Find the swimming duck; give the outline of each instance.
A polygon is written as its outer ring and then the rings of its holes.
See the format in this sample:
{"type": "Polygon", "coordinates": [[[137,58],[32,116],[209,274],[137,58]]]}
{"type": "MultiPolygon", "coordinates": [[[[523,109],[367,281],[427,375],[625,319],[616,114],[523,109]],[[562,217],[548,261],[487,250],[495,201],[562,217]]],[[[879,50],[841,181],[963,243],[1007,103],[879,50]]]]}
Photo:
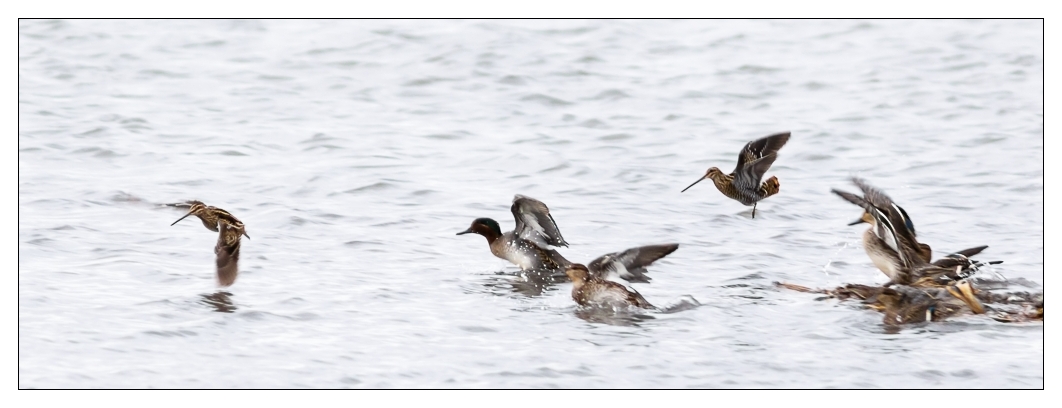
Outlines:
{"type": "Polygon", "coordinates": [[[571,263],[550,246],[568,246],[544,202],[518,194],[514,196],[511,208],[517,227],[512,231],[502,233],[499,225],[495,220],[488,218],[476,218],[469,228],[455,235],[460,235],[472,233],[484,236],[487,240],[492,254],[519,266],[523,270],[561,270],[571,263]]]}
{"type": "Polygon", "coordinates": [[[655,307],[647,301],[637,292],[618,283],[603,279],[591,273],[587,267],[581,264],[576,263],[568,266],[565,272],[573,284],[572,297],[575,302],[582,306],[627,307],[631,306],[651,309],[655,307]]]}
{"type": "Polygon", "coordinates": [[[648,266],[678,249],[679,244],[664,244],[632,248],[619,252],[603,255],[590,262],[589,266],[577,263],[570,264],[565,268],[565,273],[573,283],[572,296],[577,303],[583,306],[596,306],[619,307],[633,306],[644,308],[655,308],[636,291],[609,279],[619,278],[632,282],[647,282],[651,279],[645,275],[648,266]]]}
{"type": "Polygon", "coordinates": [[[191,215],[198,216],[206,228],[212,231],[219,232],[218,240],[215,247],[216,261],[216,275],[219,286],[230,286],[236,281],[238,270],[237,265],[239,257],[241,235],[250,238],[245,231],[244,224],[225,210],[211,206],[207,206],[199,201],[190,201],[186,203],[169,205],[176,207],[189,209],[188,213],[173,223],[172,226],[191,215]]]}
{"type": "Polygon", "coordinates": [[[971,260],[970,257],[984,250],[988,246],[981,246],[967,249],[951,254],[935,262],[931,262],[932,251],[928,244],[918,243],[913,223],[905,210],[893,202],[887,195],[858,178],[851,179],[864,193],[863,197],[835,189],[830,190],[847,201],[865,208],[861,218],[849,225],[867,223],[872,226],[863,234],[864,248],[876,267],[889,277],[890,282],[885,285],[902,284],[921,286],[945,285],[972,275],[981,266],[1001,263],[1002,261],[983,262],[971,260]]]}
{"type": "Polygon", "coordinates": [[[729,198],[736,200],[747,206],[753,206],[752,217],[755,218],[756,206],[759,201],[778,193],[780,188],[778,177],[774,176],[761,183],[762,177],[776,159],[778,150],[784,146],[790,137],[790,132],[783,132],[758,139],[747,143],[739,154],[736,168],[729,174],[725,174],[717,167],[710,167],[703,177],[681,191],[683,192],[705,179],[712,179],[717,189],[729,198]]]}

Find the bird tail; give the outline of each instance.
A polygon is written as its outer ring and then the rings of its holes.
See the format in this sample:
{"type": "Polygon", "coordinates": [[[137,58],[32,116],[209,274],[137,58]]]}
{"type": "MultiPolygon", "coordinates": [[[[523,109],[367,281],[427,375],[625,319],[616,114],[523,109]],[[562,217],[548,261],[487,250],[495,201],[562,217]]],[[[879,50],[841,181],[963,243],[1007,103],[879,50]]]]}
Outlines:
{"type": "Polygon", "coordinates": [[[777,194],[780,190],[780,183],[777,176],[773,176],[768,179],[762,183],[761,189],[762,189],[764,193],[763,197],[765,198],[777,194]]]}

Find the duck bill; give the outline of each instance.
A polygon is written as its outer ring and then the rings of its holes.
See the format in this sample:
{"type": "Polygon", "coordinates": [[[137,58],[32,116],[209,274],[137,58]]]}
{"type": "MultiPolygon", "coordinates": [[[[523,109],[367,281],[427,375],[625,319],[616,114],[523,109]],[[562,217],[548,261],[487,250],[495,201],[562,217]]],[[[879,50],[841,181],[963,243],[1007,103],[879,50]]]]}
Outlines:
{"type": "Polygon", "coordinates": [[[873,225],[874,219],[868,212],[864,212],[860,218],[848,224],[850,226],[857,225],[861,223],[867,223],[873,225]]]}
{"type": "Polygon", "coordinates": [[[459,232],[455,235],[461,235],[475,232],[471,229],[473,228],[470,228],[466,230],[461,232],[459,232]]]}
{"type": "Polygon", "coordinates": [[[708,176],[704,176],[693,183],[684,189],[679,193],[684,192],[701,181],[703,181],[708,176]]]}
{"type": "Polygon", "coordinates": [[[185,215],[171,224],[171,226],[172,226],[184,219],[193,214],[193,212],[190,212],[185,215]]]}

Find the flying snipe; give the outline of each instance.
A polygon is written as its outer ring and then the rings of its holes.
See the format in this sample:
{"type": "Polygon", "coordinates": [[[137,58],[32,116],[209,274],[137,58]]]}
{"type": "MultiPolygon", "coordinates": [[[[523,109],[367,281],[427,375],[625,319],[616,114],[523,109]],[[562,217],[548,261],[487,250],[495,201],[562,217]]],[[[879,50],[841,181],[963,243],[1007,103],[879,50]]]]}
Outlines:
{"type": "Polygon", "coordinates": [[[188,213],[173,223],[171,226],[191,215],[197,216],[203,223],[206,228],[212,231],[219,232],[218,240],[215,248],[217,271],[217,278],[219,286],[230,286],[235,282],[238,270],[237,265],[239,257],[241,235],[250,238],[245,231],[244,224],[225,210],[215,207],[206,205],[198,200],[180,204],[171,204],[170,206],[189,209],[188,213]]]}
{"type": "Polygon", "coordinates": [[[717,189],[729,198],[736,200],[747,206],[753,206],[752,218],[754,218],[758,201],[762,200],[779,192],[780,184],[778,178],[774,176],[761,183],[762,177],[777,158],[777,151],[785,145],[790,136],[790,132],[785,132],[764,137],[753,141],[746,144],[739,154],[736,168],[729,174],[725,174],[717,167],[710,167],[703,177],[684,189],[683,192],[705,179],[711,178],[717,189]]]}

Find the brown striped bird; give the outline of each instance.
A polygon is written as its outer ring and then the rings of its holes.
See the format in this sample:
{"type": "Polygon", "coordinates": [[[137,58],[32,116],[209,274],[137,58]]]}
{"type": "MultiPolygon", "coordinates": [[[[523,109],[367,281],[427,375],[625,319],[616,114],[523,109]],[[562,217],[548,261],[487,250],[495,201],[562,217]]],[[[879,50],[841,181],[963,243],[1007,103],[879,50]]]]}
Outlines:
{"type": "Polygon", "coordinates": [[[244,224],[225,210],[215,207],[206,205],[199,201],[190,201],[185,203],[169,205],[180,208],[188,208],[189,212],[171,225],[172,226],[191,215],[197,216],[203,223],[206,228],[212,231],[219,232],[218,240],[215,248],[216,260],[216,275],[219,286],[231,286],[237,278],[241,236],[245,236],[250,239],[245,230],[244,224]]]}
{"type": "Polygon", "coordinates": [[[748,206],[753,206],[752,217],[755,218],[756,206],[758,202],[779,192],[780,184],[777,177],[773,176],[761,183],[762,177],[776,159],[778,150],[784,146],[789,139],[791,132],[783,132],[758,139],[747,143],[739,154],[736,168],[729,174],[725,174],[717,167],[710,167],[703,177],[682,190],[683,192],[705,179],[711,179],[718,190],[728,197],[748,206]]]}

